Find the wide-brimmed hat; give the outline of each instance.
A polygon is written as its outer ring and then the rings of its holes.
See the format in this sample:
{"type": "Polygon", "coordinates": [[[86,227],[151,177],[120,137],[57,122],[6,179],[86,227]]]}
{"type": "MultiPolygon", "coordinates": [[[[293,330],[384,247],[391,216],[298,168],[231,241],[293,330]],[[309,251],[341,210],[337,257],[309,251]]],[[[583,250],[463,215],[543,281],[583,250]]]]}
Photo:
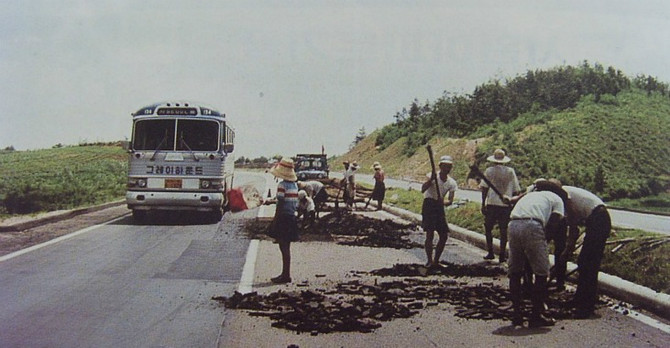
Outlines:
{"type": "Polygon", "coordinates": [[[506,155],[505,151],[501,149],[496,149],[493,155],[489,156],[487,159],[489,162],[502,164],[507,163],[511,161],[511,158],[507,156],[506,155]]]}
{"type": "Polygon", "coordinates": [[[276,177],[289,181],[297,181],[297,177],[294,170],[294,163],[292,159],[288,158],[282,158],[279,163],[276,164],[269,172],[276,177]]]}
{"type": "Polygon", "coordinates": [[[377,161],[375,161],[371,167],[371,168],[376,170],[377,169],[381,169],[381,166],[379,162],[377,161]]]}
{"type": "Polygon", "coordinates": [[[353,170],[357,170],[359,167],[358,163],[356,162],[358,161],[353,161],[352,163],[351,161],[350,168],[353,170]]]}
{"type": "Polygon", "coordinates": [[[441,156],[439,163],[440,164],[453,164],[453,158],[451,156],[445,155],[446,156],[441,156]]]}

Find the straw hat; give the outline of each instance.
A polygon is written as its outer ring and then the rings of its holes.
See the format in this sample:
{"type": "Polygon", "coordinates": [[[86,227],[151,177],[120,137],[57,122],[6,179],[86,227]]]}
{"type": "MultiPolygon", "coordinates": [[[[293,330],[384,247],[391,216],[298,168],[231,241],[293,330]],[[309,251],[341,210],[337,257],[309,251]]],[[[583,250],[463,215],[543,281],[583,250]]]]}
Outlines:
{"type": "Polygon", "coordinates": [[[379,162],[377,161],[375,161],[372,166],[371,168],[375,170],[380,169],[381,169],[381,166],[379,162]]]}
{"type": "Polygon", "coordinates": [[[281,161],[270,170],[270,173],[276,177],[289,181],[297,181],[297,177],[294,170],[294,163],[292,159],[284,157],[281,161]]]}
{"type": "Polygon", "coordinates": [[[496,149],[493,155],[489,156],[486,160],[493,163],[503,164],[507,163],[511,161],[511,158],[507,156],[506,155],[505,151],[501,149],[496,149]]]}
{"type": "Polygon", "coordinates": [[[357,170],[359,167],[358,163],[356,162],[358,161],[354,161],[350,164],[350,168],[353,170],[357,170]]]}

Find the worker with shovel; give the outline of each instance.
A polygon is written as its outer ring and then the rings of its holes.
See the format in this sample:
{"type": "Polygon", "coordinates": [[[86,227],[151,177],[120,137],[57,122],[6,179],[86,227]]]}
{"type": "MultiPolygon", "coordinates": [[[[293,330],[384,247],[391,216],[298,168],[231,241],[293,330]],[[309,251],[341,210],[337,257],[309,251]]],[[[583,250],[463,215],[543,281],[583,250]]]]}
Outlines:
{"type": "Polygon", "coordinates": [[[373,177],[375,181],[375,185],[371,195],[368,200],[364,208],[366,210],[370,202],[373,199],[377,201],[377,210],[381,210],[383,206],[383,202],[385,195],[386,188],[384,183],[385,175],[380,163],[378,162],[374,162],[372,168],[374,171],[373,177]]]}
{"type": "Polygon", "coordinates": [[[312,198],[315,206],[315,212],[316,218],[319,218],[319,214],[323,206],[328,199],[328,194],[322,182],[314,180],[308,181],[298,181],[297,185],[300,190],[304,190],[307,194],[307,196],[312,198]]]}
{"type": "Polygon", "coordinates": [[[598,297],[598,274],[606,243],[611,231],[611,218],[603,201],[596,195],[586,190],[571,186],[562,186],[569,196],[567,210],[568,236],[565,250],[560,257],[560,263],[565,264],[574,251],[576,242],[579,236],[579,226],[585,226],[584,242],[577,261],[579,274],[577,284],[577,289],[573,299],[570,304],[577,309],[574,314],[575,319],[587,319],[593,314],[598,297]]]}
{"type": "Polygon", "coordinates": [[[433,168],[427,179],[422,185],[422,192],[424,196],[422,207],[422,227],[426,234],[425,249],[427,257],[427,267],[438,267],[441,255],[444,249],[448,237],[449,229],[446,219],[444,207],[452,204],[454,199],[454,195],[457,188],[457,182],[448,175],[453,167],[453,160],[451,156],[442,156],[439,163],[440,173],[436,174],[432,156],[432,150],[428,147],[430,157],[433,168]],[[439,237],[433,256],[433,242],[435,230],[439,237]]]}
{"type": "Polygon", "coordinates": [[[540,327],[554,325],[554,320],[544,316],[544,304],[547,294],[547,280],[550,272],[547,244],[547,236],[559,229],[565,216],[565,203],[568,195],[556,184],[545,182],[541,190],[527,193],[519,199],[510,214],[509,233],[510,258],[508,265],[508,271],[510,294],[514,311],[512,321],[513,325],[522,325],[524,321],[523,316],[521,295],[522,293],[521,280],[524,275],[525,265],[527,260],[535,279],[531,293],[532,311],[529,321],[529,327],[540,327]]]}
{"type": "Polygon", "coordinates": [[[484,225],[488,252],[484,259],[489,260],[494,259],[493,240],[492,230],[497,222],[500,232],[500,251],[499,262],[503,264],[506,260],[507,228],[512,207],[507,199],[520,193],[521,189],[514,169],[505,165],[511,160],[502,149],[496,149],[493,155],[486,159],[495,165],[487,168],[483,174],[482,180],[480,186],[482,193],[482,212],[485,218],[484,225]]]}

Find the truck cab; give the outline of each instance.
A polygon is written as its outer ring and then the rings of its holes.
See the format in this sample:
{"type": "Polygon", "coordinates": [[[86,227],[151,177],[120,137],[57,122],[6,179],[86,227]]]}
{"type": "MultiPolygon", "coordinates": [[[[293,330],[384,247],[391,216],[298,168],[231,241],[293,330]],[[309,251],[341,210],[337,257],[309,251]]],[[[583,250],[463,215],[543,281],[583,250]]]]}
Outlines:
{"type": "Polygon", "coordinates": [[[297,154],[294,160],[295,164],[295,169],[298,180],[303,181],[313,179],[324,179],[329,177],[329,168],[327,162],[327,155],[323,154],[297,154]]]}

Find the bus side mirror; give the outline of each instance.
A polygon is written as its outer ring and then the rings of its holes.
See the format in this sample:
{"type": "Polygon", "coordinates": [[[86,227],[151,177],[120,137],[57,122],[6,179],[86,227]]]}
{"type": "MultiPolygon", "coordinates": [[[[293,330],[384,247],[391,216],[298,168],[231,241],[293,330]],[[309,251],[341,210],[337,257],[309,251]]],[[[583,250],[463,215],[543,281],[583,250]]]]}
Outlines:
{"type": "Polygon", "coordinates": [[[234,144],[225,144],[224,143],[223,148],[224,153],[232,153],[234,150],[234,144]]]}

